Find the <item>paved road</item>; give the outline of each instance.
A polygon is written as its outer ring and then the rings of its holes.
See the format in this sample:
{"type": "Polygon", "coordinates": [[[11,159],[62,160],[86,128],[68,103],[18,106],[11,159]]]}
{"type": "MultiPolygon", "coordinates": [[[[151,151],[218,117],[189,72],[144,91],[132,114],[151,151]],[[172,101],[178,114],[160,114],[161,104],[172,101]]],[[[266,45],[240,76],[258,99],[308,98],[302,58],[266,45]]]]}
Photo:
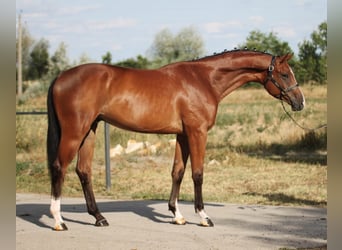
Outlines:
{"type": "Polygon", "coordinates": [[[52,230],[53,220],[49,213],[49,196],[33,194],[16,194],[16,249],[64,249],[104,249],[136,249],[140,250],[149,249],[197,249],[278,249],[282,247],[293,248],[311,248],[327,245],[327,209],[316,208],[259,206],[213,203],[204,204],[215,225],[212,229],[198,226],[199,218],[194,212],[192,203],[180,202],[180,208],[188,222],[184,227],[171,224],[171,215],[168,210],[167,201],[118,201],[106,199],[98,199],[99,208],[110,223],[109,227],[100,228],[93,226],[94,220],[86,211],[85,203],[83,198],[62,198],[62,214],[69,229],[68,231],[58,232],[52,230]]]}

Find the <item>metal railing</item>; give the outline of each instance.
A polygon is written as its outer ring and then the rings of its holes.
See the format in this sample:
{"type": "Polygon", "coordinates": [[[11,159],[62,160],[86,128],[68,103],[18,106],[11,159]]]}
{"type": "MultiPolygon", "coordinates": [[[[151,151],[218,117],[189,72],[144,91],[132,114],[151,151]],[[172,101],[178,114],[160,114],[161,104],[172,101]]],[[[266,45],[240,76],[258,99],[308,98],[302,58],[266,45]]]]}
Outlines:
{"type": "MultiPolygon", "coordinates": [[[[104,123],[104,129],[105,149],[105,162],[106,188],[109,192],[111,185],[111,181],[110,168],[111,170],[110,163],[110,148],[109,129],[109,124],[105,122],[104,123]]],[[[16,115],[47,115],[47,111],[16,111],[16,115]]]]}

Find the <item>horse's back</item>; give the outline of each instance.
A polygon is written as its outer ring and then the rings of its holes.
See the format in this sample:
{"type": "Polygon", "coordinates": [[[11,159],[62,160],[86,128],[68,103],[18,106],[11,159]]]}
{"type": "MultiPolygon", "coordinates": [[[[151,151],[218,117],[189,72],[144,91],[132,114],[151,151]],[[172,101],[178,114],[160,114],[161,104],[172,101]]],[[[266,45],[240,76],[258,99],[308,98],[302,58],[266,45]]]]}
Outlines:
{"type": "Polygon", "coordinates": [[[74,116],[79,113],[91,115],[92,119],[99,117],[104,120],[117,126],[126,129],[145,132],[177,133],[182,130],[182,124],[179,110],[180,92],[179,85],[163,73],[157,70],[139,70],[106,65],[102,64],[86,64],[71,69],[64,72],[59,76],[54,85],[54,102],[60,104],[58,108],[61,115],[68,113],[69,116],[74,116]]]}
{"type": "Polygon", "coordinates": [[[105,83],[110,79],[114,77],[114,76],[119,77],[124,73],[125,69],[120,67],[109,66],[109,65],[93,63],[94,64],[85,64],[74,67],[63,72],[59,75],[55,83],[54,91],[69,93],[74,89],[89,88],[93,89],[97,87],[102,87],[103,89],[105,83]]]}

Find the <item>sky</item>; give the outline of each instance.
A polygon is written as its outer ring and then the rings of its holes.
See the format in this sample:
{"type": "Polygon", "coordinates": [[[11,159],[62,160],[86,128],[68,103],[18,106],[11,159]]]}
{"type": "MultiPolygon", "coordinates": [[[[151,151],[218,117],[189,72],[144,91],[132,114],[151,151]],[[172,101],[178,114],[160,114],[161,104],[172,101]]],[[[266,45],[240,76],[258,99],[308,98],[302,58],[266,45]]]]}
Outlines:
{"type": "Polygon", "coordinates": [[[49,41],[50,47],[49,51],[52,55],[60,43],[64,42],[67,46],[67,55],[71,61],[78,61],[81,55],[85,54],[94,61],[101,62],[104,54],[108,51],[112,54],[112,63],[141,55],[147,56],[147,52],[152,44],[156,34],[166,27],[174,34],[177,34],[182,28],[191,27],[195,28],[203,39],[207,55],[227,49],[231,49],[244,42],[251,30],[258,30],[264,33],[274,32],[283,41],[287,41],[294,52],[298,54],[298,44],[305,39],[310,39],[310,34],[317,29],[319,24],[327,20],[327,0],[289,0],[285,1],[267,0],[145,0],[71,0],[16,0],[16,14],[22,13],[22,22],[36,41],[43,38],[49,41]]]}

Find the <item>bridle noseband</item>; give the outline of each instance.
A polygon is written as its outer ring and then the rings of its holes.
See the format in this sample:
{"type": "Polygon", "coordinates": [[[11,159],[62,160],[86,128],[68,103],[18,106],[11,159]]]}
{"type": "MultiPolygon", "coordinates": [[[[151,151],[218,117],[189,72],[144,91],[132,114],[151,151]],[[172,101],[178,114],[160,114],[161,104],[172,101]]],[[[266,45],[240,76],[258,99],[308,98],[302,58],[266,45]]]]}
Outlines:
{"type": "Polygon", "coordinates": [[[266,87],[266,84],[270,81],[279,89],[280,93],[280,94],[276,96],[277,98],[282,99],[282,97],[288,95],[286,94],[299,86],[299,84],[298,83],[294,84],[296,85],[290,86],[286,88],[281,87],[279,83],[273,78],[273,72],[275,67],[274,66],[276,57],[274,56],[272,56],[271,64],[270,65],[267,70],[268,70],[267,75],[267,76],[264,82],[264,86],[266,87]]]}

